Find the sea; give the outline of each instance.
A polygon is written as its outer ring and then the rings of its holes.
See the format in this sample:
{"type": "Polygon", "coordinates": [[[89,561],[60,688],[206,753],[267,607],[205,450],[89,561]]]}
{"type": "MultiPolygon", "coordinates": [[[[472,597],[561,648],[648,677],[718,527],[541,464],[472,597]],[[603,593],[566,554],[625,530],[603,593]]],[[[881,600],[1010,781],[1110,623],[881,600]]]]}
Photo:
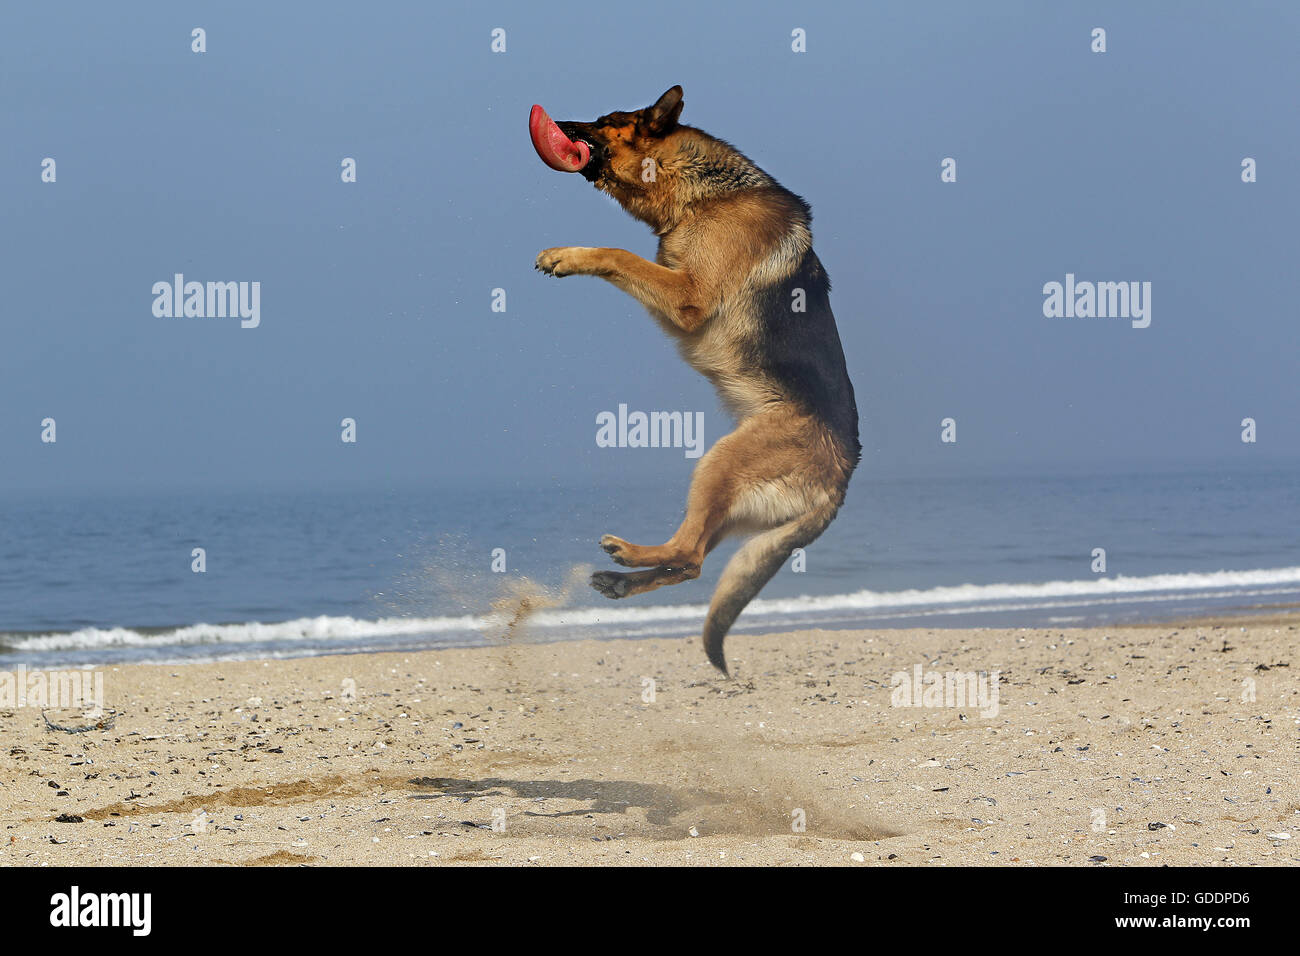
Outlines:
{"type": "MultiPolygon", "coordinates": [[[[713,586],[736,543],[727,542],[711,556],[700,579],[621,601],[609,601],[585,585],[591,570],[613,567],[596,543],[604,532],[646,545],[664,542],[681,519],[688,475],[677,480],[592,487],[559,481],[493,486],[433,482],[321,488],[254,488],[181,492],[0,492],[0,669],[92,667],[117,663],[252,659],[586,638],[688,637],[698,635],[713,586]]],[[[732,633],[817,628],[1076,627],[1290,611],[1300,602],[1300,485],[1295,470],[1282,467],[1099,475],[878,478],[861,468],[838,518],[822,538],[791,559],[743,614],[732,633]]]]}

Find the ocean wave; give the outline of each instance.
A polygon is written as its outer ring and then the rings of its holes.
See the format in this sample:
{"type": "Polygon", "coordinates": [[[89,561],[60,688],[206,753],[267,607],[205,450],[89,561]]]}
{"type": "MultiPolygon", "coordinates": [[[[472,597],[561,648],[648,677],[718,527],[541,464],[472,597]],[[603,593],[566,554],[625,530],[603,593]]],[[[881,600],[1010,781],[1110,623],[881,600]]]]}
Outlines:
{"type": "Polygon", "coordinates": [[[479,619],[471,617],[358,619],[350,617],[319,616],[276,623],[196,624],[168,630],[145,632],[119,627],[105,629],[90,627],[73,631],[41,634],[0,634],[0,646],[15,651],[51,651],[117,647],[268,643],[300,641],[327,642],[333,640],[420,634],[443,631],[475,630],[479,619]]]}
{"type": "MultiPolygon", "coordinates": [[[[938,616],[994,610],[1047,609],[1157,600],[1200,597],[1209,598],[1284,593],[1288,587],[1300,587],[1300,567],[1236,571],[1197,572],[1024,583],[971,584],[889,592],[862,590],[848,593],[754,600],[740,622],[752,626],[765,618],[802,617],[824,620],[857,616],[882,619],[903,615],[938,616]]],[[[486,633],[502,627],[500,616],[463,615],[442,617],[361,619],[344,616],[323,616],[271,623],[194,624],[176,628],[142,631],[129,628],[84,628],[67,632],[0,634],[0,647],[12,652],[41,652],[112,648],[297,643],[308,642],[322,646],[410,635],[486,633]]],[[[707,610],[706,604],[606,608],[602,607],[555,608],[539,611],[528,619],[529,628],[584,628],[627,635],[652,633],[656,624],[676,629],[701,623],[707,610]]]]}
{"type": "MultiPolygon", "coordinates": [[[[1065,598],[1093,599],[1114,596],[1138,596],[1163,592],[1190,594],[1186,592],[1300,585],[1300,567],[1235,571],[1173,573],[1144,576],[1121,576],[1083,580],[1012,584],[964,585],[894,592],[859,591],[841,595],[807,596],[786,599],[756,600],[749,608],[766,613],[798,613],[814,610],[867,610],[924,607],[963,603],[980,604],[1020,600],[1038,601],[1065,598]]],[[[1069,602],[1073,604],[1091,603],[1085,600],[1069,602]]]]}

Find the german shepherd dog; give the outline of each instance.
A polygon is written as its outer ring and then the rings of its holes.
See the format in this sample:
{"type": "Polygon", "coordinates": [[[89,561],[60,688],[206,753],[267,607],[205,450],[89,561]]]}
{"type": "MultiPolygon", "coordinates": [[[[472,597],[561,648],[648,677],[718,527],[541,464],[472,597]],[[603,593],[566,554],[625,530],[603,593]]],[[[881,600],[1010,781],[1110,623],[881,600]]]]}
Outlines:
{"type": "Polygon", "coordinates": [[[856,403],[829,298],[830,281],[812,247],[810,207],[728,143],[680,122],[684,90],[676,85],[646,109],[605,114],[593,122],[553,122],[536,106],[531,125],[535,147],[550,166],[577,172],[652,229],[660,241],[655,262],[619,248],[561,247],[544,249],[536,258],[536,268],[549,276],[599,276],[635,298],[676,343],[683,358],[714,385],[723,404],[739,423],[699,460],[691,482],[684,521],[662,546],[638,546],[609,534],[599,544],[617,564],[643,571],[594,573],[590,584],[606,597],[620,599],[699,577],[704,558],[728,535],[753,535],[728,563],[714,592],[702,636],[708,659],[725,674],[724,639],[737,617],[793,552],[815,540],[836,516],[861,453],[856,403]]]}

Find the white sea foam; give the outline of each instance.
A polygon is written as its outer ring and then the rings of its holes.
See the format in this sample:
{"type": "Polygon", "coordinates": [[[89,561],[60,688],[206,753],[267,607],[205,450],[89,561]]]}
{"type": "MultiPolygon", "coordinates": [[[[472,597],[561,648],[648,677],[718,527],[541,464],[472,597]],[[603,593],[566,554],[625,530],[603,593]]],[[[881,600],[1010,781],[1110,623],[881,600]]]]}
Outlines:
{"type": "MultiPolygon", "coordinates": [[[[1035,583],[973,584],[891,592],[863,590],[838,594],[754,600],[741,619],[741,625],[761,624],[764,618],[800,617],[800,627],[857,617],[883,620],[893,617],[969,615],[991,610],[1015,611],[1283,594],[1300,587],[1300,567],[1238,571],[1196,572],[1035,583]]],[[[14,652],[44,652],[110,648],[299,643],[325,646],[363,643],[367,640],[419,635],[467,635],[492,630],[498,623],[489,616],[363,619],[325,616],[276,623],[196,624],[169,630],[143,632],[126,628],[85,628],[69,632],[38,634],[0,634],[0,646],[14,652]]],[[[528,620],[530,629],[591,628],[611,636],[655,633],[653,624],[670,631],[693,627],[703,620],[707,607],[703,604],[561,608],[539,611],[528,620]]]]}
{"type": "Polygon", "coordinates": [[[482,626],[475,617],[357,619],[350,617],[321,616],[276,623],[196,624],[174,629],[146,633],[126,628],[84,628],[75,631],[34,635],[10,634],[0,635],[0,646],[17,651],[47,651],[136,646],[164,646],[218,644],[240,644],[291,641],[327,641],[336,640],[476,629],[482,626]]]}

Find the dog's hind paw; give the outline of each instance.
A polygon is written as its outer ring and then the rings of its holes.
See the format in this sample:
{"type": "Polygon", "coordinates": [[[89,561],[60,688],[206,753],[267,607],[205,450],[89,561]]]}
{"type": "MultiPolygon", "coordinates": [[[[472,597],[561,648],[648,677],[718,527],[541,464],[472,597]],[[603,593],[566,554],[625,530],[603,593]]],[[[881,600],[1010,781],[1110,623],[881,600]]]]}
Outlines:
{"type": "Polygon", "coordinates": [[[599,541],[600,547],[608,554],[615,563],[625,566],[634,566],[624,556],[624,550],[629,547],[627,542],[615,536],[606,534],[599,541]]]}
{"type": "Polygon", "coordinates": [[[603,571],[594,573],[590,579],[590,585],[596,590],[608,598],[613,599],[619,599],[627,596],[629,588],[626,575],[616,572],[603,571]]]}

